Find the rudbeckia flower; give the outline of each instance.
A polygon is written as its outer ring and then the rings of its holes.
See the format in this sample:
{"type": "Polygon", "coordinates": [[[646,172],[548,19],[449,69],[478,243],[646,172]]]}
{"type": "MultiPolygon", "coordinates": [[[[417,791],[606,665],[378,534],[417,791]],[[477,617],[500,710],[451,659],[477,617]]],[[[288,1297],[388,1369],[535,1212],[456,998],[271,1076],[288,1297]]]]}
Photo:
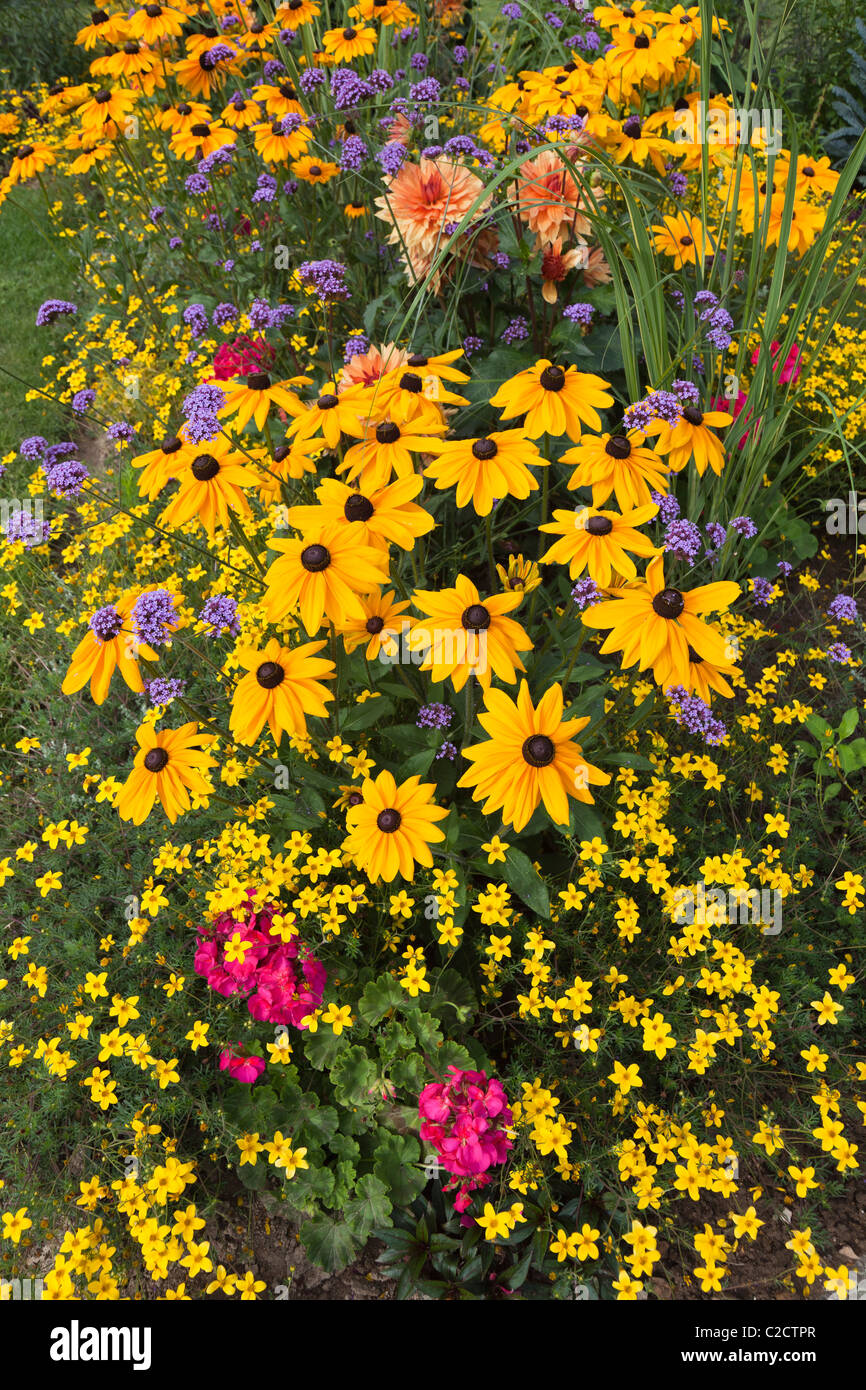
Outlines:
{"type": "Polygon", "coordinates": [[[335,449],[344,433],[356,437],[363,435],[363,421],[367,415],[366,403],[369,395],[365,388],[357,386],[338,394],[333,382],[327,382],[316,400],[301,409],[287,430],[287,437],[301,440],[321,434],[331,449],[335,449]]]}
{"type": "Polygon", "coordinates": [[[254,486],[258,481],[257,475],[243,464],[243,455],[233,452],[229,442],[221,436],[196,448],[191,459],[186,453],[171,477],[179,478],[180,486],[160,517],[160,524],[176,529],[194,517],[198,517],[209,536],[213,537],[217,523],[228,529],[230,510],[240,517],[250,515],[250,509],[242,488],[254,486]]]}
{"type": "Polygon", "coordinates": [[[372,881],[392,882],[398,873],[409,882],[414,878],[415,863],[429,869],[434,862],[428,844],[444,840],[445,836],[435,823],[448,815],[448,811],[432,802],[435,784],[423,784],[417,775],[398,785],[390,772],[382,771],[375,780],[367,779],[360,788],[363,801],[348,810],[346,818],[348,835],[342,846],[372,881]]]}
{"type": "Polygon", "coordinates": [[[7,178],[10,185],[29,181],[46,168],[56,162],[56,156],[49,146],[42,144],[22,144],[16,150],[10,166],[7,178]]]}
{"type": "Polygon", "coordinates": [[[175,155],[190,160],[201,160],[222,147],[235,144],[237,140],[237,134],[235,130],[215,122],[204,121],[195,123],[173,135],[170,141],[170,148],[175,155]]]}
{"type": "Polygon", "coordinates": [[[350,653],[366,642],[365,657],[368,662],[377,659],[384,648],[387,657],[395,657],[399,650],[397,637],[400,627],[397,621],[409,606],[408,601],[396,601],[393,590],[383,591],[377,587],[371,594],[359,596],[359,601],[364,612],[364,617],[349,620],[337,626],[337,630],[343,638],[346,651],[350,653]]]}
{"type": "Polygon", "coordinates": [[[180,815],[191,808],[190,792],[203,797],[211,793],[212,787],[202,774],[217,763],[205,750],[213,740],[214,735],[198,732],[198,723],[190,722],[175,730],[155,731],[151,725],[142,725],[135,734],[139,749],[135,757],[133,770],[118,794],[117,807],[121,819],[130,820],[136,825],[142,824],[149,815],[157,795],[170,822],[174,823],[180,815]]]}
{"type": "Polygon", "coordinates": [[[547,465],[549,461],[540,456],[537,445],[528,439],[522,429],[512,429],[493,433],[483,438],[456,440],[428,440],[427,451],[439,457],[425,468],[425,475],[433,480],[437,489],[442,490],[456,485],[456,505],[461,508],[472,504],[477,514],[484,517],[490,514],[494,500],[512,496],[522,500],[529,496],[530,491],[538,489],[538,483],[527,465],[547,465]]]}
{"type": "Polygon", "coordinates": [[[280,4],[276,12],[276,19],[291,29],[296,30],[309,23],[321,13],[320,7],[316,0],[285,0],[285,3],[280,4]]]}
{"type": "Polygon", "coordinates": [[[65,694],[75,693],[89,682],[93,702],[100,706],[105,700],[115,668],[119,669],[121,676],[130,690],[140,694],[144,686],[138,662],[139,656],[152,661],[157,661],[157,654],[150,646],[137,642],[130,620],[130,613],[141,593],[135,590],[127,593],[114,604],[105,606],[92,615],[88,632],[76,648],[60,690],[65,694]]]}
{"type": "Polygon", "coordinates": [[[275,164],[299,158],[307,148],[312,138],[312,133],[307,127],[301,126],[288,133],[283,131],[282,122],[284,118],[280,117],[274,121],[254,127],[254,143],[257,152],[265,162],[275,164]]]}
{"type": "Polygon", "coordinates": [[[292,163],[291,170],[295,178],[311,184],[323,184],[329,181],[341,172],[339,165],[313,156],[306,155],[292,163]]]}
{"type": "Polygon", "coordinates": [[[540,359],[534,366],[505,381],[490,400],[490,404],[500,409],[504,419],[526,414],[523,430],[530,438],[536,439],[543,433],[559,436],[566,435],[575,442],[581,438],[582,425],[600,431],[602,422],[597,410],[613,405],[614,399],[603,379],[593,374],[581,373],[572,365],[564,369],[546,359],[540,359]]]}
{"type": "Polygon", "coordinates": [[[291,386],[308,384],[311,379],[305,376],[296,376],[273,384],[267,372],[256,372],[246,376],[243,382],[228,389],[225,405],[219,412],[220,417],[233,417],[233,425],[238,432],[242,431],[250,419],[254,419],[257,429],[263,431],[270,411],[274,405],[281,407],[291,416],[297,417],[303,413],[304,407],[298,397],[287,388],[291,386]]]}
{"type": "Polygon", "coordinates": [[[149,500],[155,499],[172,477],[189,464],[198,452],[198,447],[184,442],[179,436],[167,436],[156,449],[131,460],[131,466],[142,471],[138,481],[139,494],[149,500]]]}
{"type": "Polygon", "coordinates": [[[653,556],[656,548],[648,537],[633,528],[644,525],[658,510],[657,504],[652,503],[621,515],[615,512],[584,508],[575,511],[555,510],[553,520],[539,527],[540,531],[560,536],[540,558],[542,563],[568,564],[570,578],[575,579],[586,570],[601,588],[611,586],[616,575],[619,579],[630,580],[636,579],[637,571],[629,553],[644,557],[653,556]]]}
{"type": "Polygon", "coordinates": [[[325,31],[323,38],[323,46],[326,53],[339,63],[351,63],[357,58],[369,56],[375,51],[378,39],[376,30],[372,28],[359,28],[347,27],[325,31]]]}
{"type": "Polygon", "coordinates": [[[413,453],[430,452],[431,436],[430,431],[443,432],[447,426],[441,419],[435,424],[426,423],[423,430],[417,430],[411,425],[402,426],[388,419],[368,424],[365,429],[365,437],[346,451],[342,463],[337,465],[337,472],[345,473],[347,482],[360,481],[365,488],[376,489],[384,487],[394,473],[400,478],[414,474],[413,453]]]}
{"type": "Polygon", "coordinates": [[[442,384],[442,374],[424,369],[412,369],[407,367],[390,372],[371,388],[372,408],[376,414],[387,415],[401,426],[411,424],[417,431],[436,430],[443,419],[441,406],[446,405],[468,405],[468,399],[445,388],[442,384]]]}
{"type": "Polygon", "coordinates": [[[91,128],[100,133],[107,122],[111,122],[121,126],[138,100],[138,93],[125,89],[111,90],[103,88],[96,92],[92,98],[79,108],[78,113],[82,127],[86,130],[91,128]]]}
{"type": "Polygon", "coordinates": [[[425,653],[420,669],[431,672],[434,683],[450,677],[456,691],[461,689],[473,673],[485,689],[489,687],[493,673],[506,683],[515,684],[517,672],[525,669],[518,653],[532,650],[532,641],[521,625],[505,615],[517,608],[522,600],[522,593],[508,592],[483,599],[473,582],[462,574],[457,576],[454,588],[442,590],[417,590],[412,595],[412,602],[425,617],[412,625],[408,641],[409,649],[425,653]]]}
{"type": "Polygon", "coordinates": [[[560,461],[577,465],[567,485],[569,489],[591,487],[593,507],[600,507],[614,493],[619,507],[624,511],[649,504],[651,489],[664,494],[668,491],[667,468],[657,454],[643,446],[644,435],[633,430],[627,433],[585,438],[581,444],[560,456],[560,461]]]}
{"type": "Polygon", "coordinates": [[[295,114],[303,117],[306,113],[298,98],[297,90],[291,81],[287,80],[278,86],[264,83],[253,88],[253,96],[256,102],[263,103],[267,114],[271,117],[282,117],[289,114],[295,114]]]}
{"type": "Polygon", "coordinates": [[[524,828],[541,802],[554,822],[567,825],[569,818],[569,796],[588,804],[594,802],[588,786],[609,784],[610,776],[585,761],[573,736],[590,723],[587,717],[563,721],[563,698],[560,684],[552,685],[535,709],[526,682],[522,680],[516,702],[500,690],[492,688],[485,693],[486,712],[479,715],[479,723],[490,736],[488,740],[463,749],[463,755],[474,764],[459,780],[458,787],[472,787],[473,800],[486,800],[482,809],[485,815],[500,811],[503,820],[518,832],[524,828]]]}
{"type": "Polygon", "coordinates": [[[314,641],[292,649],[282,647],[276,639],[270,639],[263,650],[241,649],[235,655],[248,673],[239,682],[234,691],[230,730],[241,744],[254,744],[266,721],[278,749],[283,732],[302,736],[306,734],[306,715],[324,717],[327,713],[325,702],[335,698],[320,681],[334,678],[335,670],[333,662],[315,656],[326,644],[314,641]]]}
{"type": "Polygon", "coordinates": [[[156,45],[160,39],[181,36],[183,31],[183,19],[173,5],[148,4],[133,12],[128,20],[129,32],[136,38],[149,45],[156,45]]]}
{"type": "Polygon", "coordinates": [[[416,538],[431,531],[435,525],[433,518],[425,509],[412,501],[423,489],[423,479],[414,474],[406,478],[399,479],[383,489],[373,490],[364,484],[357,490],[338,480],[326,479],[316,490],[319,506],[298,506],[290,508],[287,515],[289,526],[304,533],[319,526],[334,525],[349,530],[362,545],[387,548],[389,541],[408,551],[413,550],[416,538]]]}
{"type": "Polygon", "coordinates": [[[684,213],[664,217],[662,225],[655,224],[650,229],[655,233],[653,249],[673,258],[674,269],[681,269],[688,264],[695,264],[699,258],[702,264],[705,257],[715,250],[708,232],[697,217],[684,213]]]}
{"type": "Polygon", "coordinates": [[[724,428],[732,423],[734,416],[724,411],[702,412],[698,406],[688,404],[683,407],[681,419],[673,427],[660,421],[651,423],[647,432],[657,434],[655,450],[666,457],[667,465],[672,471],[679,472],[693,458],[699,474],[703,477],[708,465],[720,476],[725,464],[725,455],[722,443],[708,427],[724,428]]]}
{"type": "Polygon", "coordinates": [[[720,632],[703,621],[699,615],[728,608],[741,592],[740,584],[724,580],[685,591],[665,586],[663,555],[658,555],[649,563],[644,582],[625,588],[620,595],[586,609],[582,615],[582,622],[589,627],[610,630],[600,649],[602,654],[621,651],[623,668],[635,665],[642,671],[651,668],[657,685],[688,685],[690,677],[689,646],[702,659],[719,666],[730,665],[728,645],[720,632]]]}
{"type": "Polygon", "coordinates": [[[703,659],[690,645],[688,649],[689,671],[689,679],[685,684],[686,689],[697,694],[707,705],[711,704],[713,691],[728,698],[733,695],[733,689],[725,677],[740,674],[739,668],[733,665],[720,666],[703,659]]]}
{"type": "Polygon", "coordinates": [[[375,548],[358,544],[351,530],[333,525],[319,528],[300,539],[273,540],[270,548],[285,552],[269,566],[266,576],[267,587],[265,602],[270,620],[276,623],[298,606],[303,626],[311,637],[319,630],[325,617],[335,625],[364,615],[358,594],[367,593],[388,580],[388,554],[375,548]]]}

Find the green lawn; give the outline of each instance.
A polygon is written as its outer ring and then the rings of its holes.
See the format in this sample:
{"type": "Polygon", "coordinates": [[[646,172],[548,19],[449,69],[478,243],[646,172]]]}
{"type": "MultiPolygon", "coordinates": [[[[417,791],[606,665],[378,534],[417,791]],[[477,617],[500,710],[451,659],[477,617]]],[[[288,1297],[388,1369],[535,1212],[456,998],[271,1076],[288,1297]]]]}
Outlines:
{"type": "Polygon", "coordinates": [[[75,299],[71,261],[63,246],[46,239],[47,215],[43,194],[38,186],[15,189],[0,211],[0,457],[30,434],[48,434],[55,414],[49,401],[24,401],[28,388],[41,384],[41,359],[51,351],[52,337],[44,336],[34,325],[39,305],[48,298],[75,299]]]}

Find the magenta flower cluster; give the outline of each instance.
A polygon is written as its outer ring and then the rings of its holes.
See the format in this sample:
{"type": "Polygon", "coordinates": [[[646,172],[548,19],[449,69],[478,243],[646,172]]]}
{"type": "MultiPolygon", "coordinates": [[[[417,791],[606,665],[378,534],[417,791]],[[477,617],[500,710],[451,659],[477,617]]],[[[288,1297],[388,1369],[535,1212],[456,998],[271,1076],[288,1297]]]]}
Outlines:
{"type": "Polygon", "coordinates": [[[212,989],[224,996],[246,995],[249,1012],[256,1020],[304,1028],[303,1019],[317,1010],[321,1004],[327,974],[324,967],[297,937],[286,943],[269,933],[277,907],[269,904],[257,912],[252,907],[219,914],[211,925],[199,928],[194,964],[195,971],[205,978],[212,989]],[[226,946],[235,937],[250,947],[241,953],[244,959],[226,959],[226,946]]]}
{"type": "Polygon", "coordinates": [[[420,1138],[434,1147],[439,1161],[455,1181],[448,1186],[459,1188],[454,1209],[463,1213],[470,1204],[472,1191],[490,1182],[489,1169],[504,1162],[513,1143],[505,1131],[512,1121],[512,1112],[501,1084],[496,1078],[488,1080],[484,1071],[465,1071],[451,1065],[449,1081],[427,1085],[419,1095],[420,1138]]]}

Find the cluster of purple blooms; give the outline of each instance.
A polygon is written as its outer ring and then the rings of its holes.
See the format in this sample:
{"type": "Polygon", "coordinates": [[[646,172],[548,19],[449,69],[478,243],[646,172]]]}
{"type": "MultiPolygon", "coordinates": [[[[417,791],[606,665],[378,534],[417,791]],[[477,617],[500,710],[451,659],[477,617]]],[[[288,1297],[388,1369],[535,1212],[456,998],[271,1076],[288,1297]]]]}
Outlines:
{"type": "Polygon", "coordinates": [[[664,535],[664,549],[675,558],[693,565],[701,552],[703,541],[699,528],[688,519],[682,518],[671,521],[667,526],[664,535]]]}
{"type": "Polygon", "coordinates": [[[186,308],[183,313],[183,319],[189,328],[193,337],[197,339],[201,338],[207,333],[209,326],[208,314],[202,305],[194,303],[186,308]]]}
{"type": "Polygon", "coordinates": [[[208,597],[198,615],[198,620],[211,630],[205,635],[212,638],[219,636],[224,632],[231,636],[237,636],[240,631],[240,622],[237,616],[237,602],[228,595],[219,594],[208,597]]]}
{"type": "Polygon", "coordinates": [[[275,200],[278,185],[276,178],[264,171],[258,176],[256,189],[252,196],[253,204],[264,202],[270,203],[275,200]]]}
{"type": "Polygon", "coordinates": [[[845,664],[851,660],[851,649],[842,643],[834,643],[827,649],[827,656],[829,660],[835,664],[845,664]]]}
{"type": "Polygon", "coordinates": [[[595,311],[594,307],[587,303],[578,303],[567,306],[563,309],[563,317],[572,323],[587,328],[591,326],[595,311]]]}
{"type": "Polygon", "coordinates": [[[238,320],[240,316],[236,306],[228,302],[224,302],[216,306],[211,317],[212,324],[216,327],[220,327],[238,320]]]}
{"type": "Polygon", "coordinates": [[[152,647],[157,647],[166,643],[177,624],[174,595],[168,589],[154,589],[140,595],[131,611],[131,622],[134,633],[140,641],[152,647]]]}
{"type": "Polygon", "coordinates": [[[325,302],[335,300],[344,300],[350,298],[350,292],[345,281],[347,270],[344,264],[331,259],[304,262],[300,265],[298,273],[302,283],[313,288],[319,299],[325,302]]]}
{"type": "Polygon", "coordinates": [[[10,514],[6,523],[5,536],[7,544],[22,543],[27,551],[50,540],[50,523],[42,521],[41,510],[38,501],[36,507],[25,506],[17,509],[10,514]]]}
{"type": "Polygon", "coordinates": [[[772,600],[774,592],[774,586],[771,580],[758,576],[751,580],[753,602],[759,606],[768,606],[772,600]]]}
{"type": "Polygon", "coordinates": [[[50,299],[42,303],[37,312],[36,326],[40,327],[53,323],[58,317],[75,315],[78,311],[78,306],[71,302],[57,299],[50,299]]]}
{"type": "Polygon", "coordinates": [[[571,597],[581,611],[602,601],[602,595],[595,581],[591,577],[587,576],[577,581],[571,591],[571,597]]]}
{"type": "Polygon", "coordinates": [[[355,355],[362,355],[368,351],[370,346],[369,340],[364,334],[356,333],[349,337],[346,342],[344,349],[344,360],[347,364],[355,355]]]}
{"type": "Polygon", "coordinates": [[[856,603],[852,597],[840,594],[829,604],[828,615],[832,619],[850,623],[856,621],[858,617],[858,611],[856,603]]]}
{"type": "Polygon", "coordinates": [[[672,705],[672,713],[676,722],[690,733],[702,739],[709,746],[721,744],[727,735],[726,727],[722,722],[714,717],[708,705],[698,696],[690,693],[681,685],[667,689],[665,693],[672,705]]]}
{"type": "Polygon", "coordinates": [[[418,713],[415,724],[420,728],[444,730],[449,728],[453,719],[453,711],[445,704],[438,702],[434,702],[422,706],[418,713]]]}
{"type": "Polygon", "coordinates": [[[77,460],[72,459],[60,461],[45,469],[46,482],[50,491],[65,497],[77,496],[81,492],[84,483],[90,476],[89,471],[84,464],[77,460]]]}
{"type": "Polygon", "coordinates": [[[75,393],[72,400],[71,405],[74,414],[79,415],[83,415],[87,413],[93,404],[96,398],[96,393],[93,389],[85,388],[75,393]]]}
{"type": "Polygon", "coordinates": [[[89,624],[91,631],[100,642],[108,642],[114,640],[122,629],[123,623],[122,619],[114,605],[106,605],[92,614],[89,624]]]}
{"type": "Polygon", "coordinates": [[[158,677],[145,682],[145,691],[149,704],[154,707],[161,706],[166,706],[174,699],[183,695],[187,682],[179,678],[172,678],[158,677]]]}
{"type": "Polygon", "coordinates": [[[693,382],[685,380],[674,380],[669,391],[663,390],[652,391],[645,399],[628,407],[623,416],[623,429],[645,431],[654,419],[659,419],[674,427],[682,417],[684,407],[697,405],[700,397],[698,389],[693,382]]]}
{"type": "Polygon", "coordinates": [[[116,445],[129,444],[133,442],[136,436],[136,427],[129,422],[121,421],[114,422],[107,427],[105,432],[107,437],[113,441],[116,445]]]}
{"type": "Polygon", "coordinates": [[[187,435],[191,443],[197,444],[216,438],[221,429],[218,413],[223,407],[227,398],[225,393],[218,385],[200,384],[183,401],[183,410],[187,422],[186,427],[187,435]]]}
{"type": "Polygon", "coordinates": [[[721,306],[717,296],[709,291],[700,291],[695,296],[693,301],[698,315],[699,322],[705,324],[705,336],[708,343],[719,352],[725,352],[732,342],[731,331],[733,327],[733,319],[726,309],[721,306]]]}
{"type": "Polygon", "coordinates": [[[517,316],[511,320],[505,329],[502,335],[502,342],[507,345],[526,340],[529,336],[530,330],[528,320],[522,316],[517,316]]]}
{"type": "Polygon", "coordinates": [[[435,756],[435,760],[446,758],[452,762],[456,758],[458,750],[455,744],[448,740],[444,740],[435,756]]]}

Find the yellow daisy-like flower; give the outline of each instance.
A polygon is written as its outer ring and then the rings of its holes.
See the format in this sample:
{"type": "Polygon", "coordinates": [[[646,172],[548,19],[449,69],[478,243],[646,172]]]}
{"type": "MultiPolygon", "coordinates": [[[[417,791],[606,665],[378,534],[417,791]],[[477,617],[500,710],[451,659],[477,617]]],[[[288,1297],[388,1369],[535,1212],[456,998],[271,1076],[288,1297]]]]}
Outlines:
{"type": "Polygon", "coordinates": [[[370,592],[388,579],[387,553],[377,548],[359,544],[350,529],[333,525],[321,527],[299,539],[273,540],[270,548],[285,552],[269,566],[266,576],[265,604],[271,621],[279,621],[297,607],[307,633],[312,636],[319,630],[325,617],[336,625],[365,615],[358,595],[370,592]]]}
{"type": "Polygon", "coordinates": [[[724,428],[732,423],[734,416],[724,411],[702,412],[699,406],[688,404],[684,406],[681,418],[673,427],[660,421],[652,423],[648,428],[648,433],[659,435],[655,443],[656,452],[664,456],[670,469],[679,472],[693,458],[699,474],[703,476],[709,466],[719,477],[725,465],[725,455],[722,443],[709,427],[724,428]]]}
{"type": "Polygon", "coordinates": [[[322,525],[335,525],[351,531],[354,539],[364,545],[387,549],[390,542],[407,551],[413,550],[416,538],[431,531],[435,525],[433,518],[425,509],[412,501],[423,489],[423,478],[413,474],[380,489],[372,489],[363,482],[357,490],[338,480],[326,479],[316,490],[319,506],[294,506],[288,510],[288,524],[303,533],[322,525]]]}
{"type": "Polygon", "coordinates": [[[587,717],[562,721],[564,704],[561,686],[557,683],[548,690],[537,707],[533,705],[526,682],[522,680],[516,702],[503,692],[492,688],[485,693],[486,713],[479,714],[479,722],[491,738],[464,749],[462,754],[474,764],[459,780],[458,787],[472,787],[473,800],[486,800],[482,810],[486,815],[500,810],[504,821],[518,832],[524,828],[541,802],[557,824],[569,823],[569,796],[585,803],[593,803],[589,785],[608,785],[610,776],[587,762],[573,736],[590,723],[587,717]]]}
{"type": "Polygon", "coordinates": [[[351,63],[357,58],[368,56],[375,51],[378,40],[376,29],[363,27],[359,28],[347,27],[325,31],[323,38],[324,52],[329,55],[338,63],[351,63]]]}
{"type": "Polygon", "coordinates": [[[366,488],[375,490],[384,487],[394,473],[401,478],[414,474],[413,453],[428,453],[432,432],[442,433],[446,427],[444,421],[425,422],[423,429],[410,424],[401,425],[387,418],[375,423],[371,422],[365,426],[364,438],[347,450],[342,463],[338,465],[337,472],[344,473],[346,482],[360,481],[366,488]]]}
{"type": "Polygon", "coordinates": [[[552,521],[541,526],[539,530],[560,536],[540,558],[542,563],[568,564],[570,578],[575,579],[586,570],[599,587],[610,587],[616,575],[622,580],[635,580],[638,571],[628,552],[645,558],[654,554],[656,548],[648,537],[633,528],[644,525],[658,510],[657,504],[651,503],[624,514],[584,507],[576,511],[556,510],[552,521]]]}
{"type": "Polygon", "coordinates": [[[574,365],[563,368],[546,359],[540,359],[535,366],[518,374],[504,383],[490,399],[490,404],[501,409],[504,419],[526,414],[523,430],[530,438],[536,439],[543,433],[559,436],[566,435],[574,441],[580,440],[583,426],[599,431],[602,423],[597,410],[613,406],[614,400],[604,379],[593,374],[578,372],[574,365]]]}
{"type": "Polygon", "coordinates": [[[128,688],[136,693],[143,692],[144,686],[138,660],[139,656],[156,662],[158,654],[150,647],[137,641],[130,622],[130,614],[141,591],[131,591],[124,595],[113,605],[99,611],[97,626],[99,636],[92,625],[73,653],[69,669],[61,687],[63,694],[73,694],[89,682],[93,702],[100,706],[106,699],[114,671],[118,669],[128,688]]]}
{"type": "Polygon", "coordinates": [[[601,653],[621,652],[623,668],[638,664],[639,671],[652,668],[655,681],[662,687],[688,684],[690,669],[689,646],[701,657],[717,665],[729,665],[729,648],[722,634],[701,620],[699,615],[728,608],[741,592],[740,585],[729,580],[701,586],[688,592],[665,586],[662,554],[649,563],[644,581],[626,588],[617,596],[587,609],[581,616],[585,626],[611,630],[601,647],[601,653]]]}
{"type": "Polygon", "coordinates": [[[633,430],[625,434],[604,434],[584,439],[582,443],[560,455],[560,461],[577,465],[566,486],[572,490],[582,487],[591,487],[593,506],[599,508],[613,493],[622,512],[650,504],[652,489],[663,494],[668,490],[667,467],[652,450],[644,447],[644,435],[633,430]]]}
{"type": "Polygon", "coordinates": [[[525,670],[518,653],[532,650],[532,641],[521,625],[506,616],[523,601],[520,593],[509,592],[482,599],[475,584],[462,574],[457,576],[454,588],[442,590],[419,590],[412,594],[412,602],[426,616],[412,625],[408,640],[410,649],[424,653],[420,669],[431,672],[434,682],[450,678],[456,691],[461,689],[473,673],[485,689],[489,688],[493,674],[510,685],[516,682],[516,672],[525,670]]]}
{"type": "Polygon", "coordinates": [[[439,457],[425,469],[425,475],[433,480],[439,491],[456,485],[456,505],[461,508],[471,503],[478,515],[486,516],[490,514],[495,499],[513,496],[522,500],[529,496],[530,491],[538,489],[538,483],[527,465],[547,465],[549,461],[540,456],[537,445],[520,429],[509,429],[478,439],[449,440],[435,439],[428,442],[427,451],[439,457]]]}
{"type": "Polygon", "coordinates": [[[244,465],[242,454],[233,452],[231,443],[222,436],[199,445],[191,460],[185,450],[171,476],[179,479],[180,487],[160,516],[160,524],[175,529],[197,516],[209,535],[213,537],[217,524],[228,529],[230,510],[238,516],[250,515],[250,508],[242,489],[254,486],[258,481],[257,475],[244,465]]]}
{"type": "Polygon", "coordinates": [[[399,618],[409,606],[408,601],[396,601],[393,590],[383,591],[377,588],[368,595],[359,595],[359,601],[364,612],[363,617],[349,620],[337,625],[337,631],[343,638],[346,650],[349,654],[366,642],[365,656],[368,662],[377,659],[383,650],[386,658],[396,658],[399,648],[396,634],[400,631],[399,618]]]}
{"type": "Polygon", "coordinates": [[[157,795],[171,823],[191,807],[190,792],[206,796],[212,789],[202,773],[217,762],[205,750],[213,740],[213,735],[198,732],[198,723],[190,722],[175,730],[155,731],[151,725],[143,725],[135,732],[139,750],[135,757],[133,770],[118,794],[117,808],[121,818],[139,825],[147,819],[157,795]]]}
{"type": "Polygon", "coordinates": [[[398,785],[390,772],[382,771],[375,780],[367,779],[361,787],[362,801],[348,810],[346,819],[348,834],[343,847],[372,881],[392,882],[398,873],[409,882],[414,878],[415,864],[430,868],[433,862],[429,844],[444,840],[444,834],[435,823],[448,815],[447,809],[437,806],[432,800],[435,783],[423,784],[417,775],[398,785]]]}
{"type": "Polygon", "coordinates": [[[250,419],[254,420],[258,431],[263,431],[270,411],[275,406],[282,407],[290,416],[297,417],[303,413],[304,407],[296,395],[287,387],[308,384],[311,379],[305,376],[296,376],[273,384],[265,371],[247,375],[242,383],[225,388],[227,400],[219,413],[221,418],[230,417],[237,432],[242,431],[250,419]]]}
{"type": "Polygon", "coordinates": [[[324,641],[313,642],[291,649],[282,646],[272,637],[263,650],[243,649],[237,653],[238,660],[248,673],[238,683],[233,696],[230,729],[238,741],[244,744],[254,744],[266,721],[277,748],[283,732],[301,736],[306,736],[306,715],[324,717],[327,713],[325,702],[335,698],[320,682],[334,678],[335,670],[333,662],[315,656],[325,645],[324,641]]]}

